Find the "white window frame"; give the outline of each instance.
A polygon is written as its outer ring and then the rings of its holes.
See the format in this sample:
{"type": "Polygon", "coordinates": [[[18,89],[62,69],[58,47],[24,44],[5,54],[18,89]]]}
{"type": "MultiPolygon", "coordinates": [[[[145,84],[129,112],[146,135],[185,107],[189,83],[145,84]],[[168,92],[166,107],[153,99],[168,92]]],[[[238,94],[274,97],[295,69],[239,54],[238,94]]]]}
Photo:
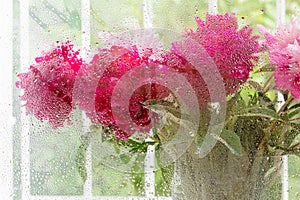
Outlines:
{"type": "Polygon", "coordinates": [[[13,44],[13,5],[12,1],[8,1],[8,3],[4,6],[0,6],[0,19],[7,19],[2,21],[1,25],[0,38],[0,54],[1,52],[0,67],[1,71],[0,76],[0,112],[2,116],[0,119],[0,185],[0,199],[12,199],[13,193],[13,151],[13,126],[14,122],[12,102],[13,102],[13,84],[12,86],[13,55],[12,42],[13,44]]]}

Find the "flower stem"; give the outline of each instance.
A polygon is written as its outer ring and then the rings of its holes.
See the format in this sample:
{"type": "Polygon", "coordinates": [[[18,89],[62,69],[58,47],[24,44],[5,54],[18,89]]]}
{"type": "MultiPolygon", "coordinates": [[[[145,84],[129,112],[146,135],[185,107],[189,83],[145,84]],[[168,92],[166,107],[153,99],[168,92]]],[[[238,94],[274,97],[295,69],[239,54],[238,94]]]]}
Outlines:
{"type": "Polygon", "coordinates": [[[290,103],[293,99],[293,98],[291,95],[287,100],[286,102],[285,100],[285,102],[281,108],[279,109],[278,113],[280,113],[284,111],[284,110],[290,103]]]}
{"type": "Polygon", "coordinates": [[[265,93],[273,77],[273,74],[269,76],[262,88],[262,92],[265,93]]]}
{"type": "Polygon", "coordinates": [[[161,142],[149,134],[147,133],[145,133],[147,136],[148,137],[156,143],[160,144],[159,143],[161,142]]]}
{"type": "Polygon", "coordinates": [[[290,122],[300,120],[299,116],[298,118],[291,119],[287,120],[290,122]]]}

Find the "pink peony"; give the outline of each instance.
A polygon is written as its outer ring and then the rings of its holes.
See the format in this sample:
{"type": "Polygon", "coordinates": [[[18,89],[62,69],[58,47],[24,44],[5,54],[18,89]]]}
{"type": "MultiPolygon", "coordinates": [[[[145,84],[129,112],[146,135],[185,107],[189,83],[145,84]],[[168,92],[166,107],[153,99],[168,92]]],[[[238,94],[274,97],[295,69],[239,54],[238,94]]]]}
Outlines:
{"type": "MultiPolygon", "coordinates": [[[[246,26],[239,30],[238,29],[238,24],[237,19],[233,14],[217,15],[213,15],[207,14],[205,21],[197,17],[196,20],[198,27],[195,31],[191,30],[186,33],[184,37],[190,38],[205,48],[208,54],[214,61],[223,79],[224,86],[227,94],[231,94],[238,90],[241,84],[245,83],[253,66],[252,61],[257,61],[258,57],[254,54],[258,52],[259,43],[257,42],[258,36],[251,36],[252,28],[246,26]]],[[[180,56],[180,52],[176,51],[178,43],[174,42],[171,52],[165,56],[166,65],[171,67],[184,74],[195,89],[198,95],[200,102],[199,102],[201,106],[205,106],[209,100],[209,92],[205,82],[201,76],[187,60],[180,56]]]]}
{"type": "Polygon", "coordinates": [[[72,91],[77,73],[82,64],[82,59],[78,58],[79,50],[75,51],[73,49],[73,45],[68,41],[47,52],[43,52],[43,55],[35,59],[36,64],[30,66],[29,72],[19,74],[20,81],[16,83],[16,86],[24,90],[24,94],[21,98],[21,100],[26,101],[26,108],[27,114],[32,114],[41,121],[48,120],[52,127],[55,128],[63,126],[65,120],[67,120],[69,115],[72,110],[72,91]]]}
{"type": "Polygon", "coordinates": [[[275,84],[278,89],[290,91],[291,95],[295,98],[300,98],[300,45],[299,47],[300,39],[300,22],[298,18],[292,17],[291,22],[279,26],[276,30],[274,35],[268,32],[263,26],[259,26],[260,30],[264,34],[265,40],[262,44],[266,46],[268,50],[270,58],[270,62],[277,65],[274,75],[275,79],[275,84]]]}
{"type": "MultiPolygon", "coordinates": [[[[79,96],[79,105],[84,110],[94,123],[103,125],[111,128],[115,131],[116,135],[119,140],[125,140],[133,134],[136,130],[129,131],[129,129],[124,130],[124,129],[118,126],[118,123],[125,124],[127,122],[120,121],[116,122],[115,118],[113,115],[111,102],[114,89],[122,77],[126,74],[130,73],[130,70],[140,66],[145,67],[150,64],[159,64],[159,61],[155,60],[150,57],[154,55],[152,49],[139,50],[135,47],[128,49],[118,46],[114,46],[109,49],[98,49],[98,53],[94,55],[93,59],[87,68],[83,70],[81,75],[82,86],[79,86],[79,91],[85,83],[92,85],[97,79],[97,86],[95,92],[94,101],[95,99],[94,105],[89,105],[83,102],[89,101],[83,95],[79,96]],[[102,75],[100,71],[106,68],[102,75]],[[93,114],[94,108],[96,113],[93,114]],[[98,77],[99,72],[101,77],[98,77]]],[[[166,87],[153,83],[148,83],[136,89],[129,100],[129,111],[131,119],[137,126],[144,127],[148,126],[151,122],[150,115],[150,111],[144,107],[143,103],[148,100],[162,98],[166,97],[170,92],[166,87]]],[[[118,106],[123,107],[127,106],[121,98],[118,106]]],[[[130,74],[131,77],[139,76],[139,74],[130,74]]],[[[90,94],[92,99],[91,92],[85,91],[88,97],[90,94]]],[[[128,92],[125,88],[124,93],[128,92]]]]}

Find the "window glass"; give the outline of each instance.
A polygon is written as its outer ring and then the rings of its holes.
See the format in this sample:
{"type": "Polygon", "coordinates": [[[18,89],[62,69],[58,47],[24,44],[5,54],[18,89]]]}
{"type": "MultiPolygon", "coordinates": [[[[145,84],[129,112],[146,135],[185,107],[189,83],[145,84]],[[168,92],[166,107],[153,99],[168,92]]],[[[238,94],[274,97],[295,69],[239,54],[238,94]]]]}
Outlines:
{"type": "MultiPolygon", "coordinates": [[[[215,16],[209,8],[215,1],[197,0],[155,0],[151,1],[135,0],[90,0],[90,9],[84,10],[82,0],[29,0],[28,13],[21,1],[13,0],[13,82],[16,86],[13,91],[13,114],[16,120],[14,125],[13,142],[14,199],[19,200],[27,189],[30,197],[51,198],[57,196],[88,198],[92,196],[107,197],[174,197],[178,199],[225,199],[278,199],[288,193],[290,199],[298,199],[300,178],[299,139],[299,95],[298,56],[294,53],[300,48],[295,44],[276,43],[277,39],[285,40],[293,36],[293,41],[300,42],[297,30],[287,37],[269,36],[276,33],[279,8],[275,1],[267,0],[219,0],[217,4],[219,14],[215,16]],[[90,31],[84,28],[89,13],[90,31]],[[287,178],[281,170],[288,172],[287,178]],[[23,47],[28,43],[28,51],[23,47]],[[29,115],[25,115],[26,108],[29,115]]],[[[285,21],[290,22],[293,16],[300,17],[300,3],[292,0],[285,0],[286,12],[285,21]]]]}

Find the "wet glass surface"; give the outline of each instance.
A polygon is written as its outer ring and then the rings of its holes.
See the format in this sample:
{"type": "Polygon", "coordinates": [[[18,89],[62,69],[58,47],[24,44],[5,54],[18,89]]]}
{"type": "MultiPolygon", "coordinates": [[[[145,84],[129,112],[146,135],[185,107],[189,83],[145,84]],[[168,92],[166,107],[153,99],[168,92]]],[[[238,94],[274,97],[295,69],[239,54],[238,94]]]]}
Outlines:
{"type": "MultiPolygon", "coordinates": [[[[28,187],[31,196],[85,196],[88,181],[92,196],[162,196],[177,199],[220,199],[224,198],[277,199],[282,195],[282,155],[288,155],[288,183],[289,199],[300,199],[299,120],[299,54],[300,31],[296,28],[276,35],[277,19],[276,1],[259,0],[251,1],[236,0],[232,1],[218,0],[219,15],[208,15],[208,2],[203,0],[188,1],[178,0],[166,1],[154,0],[150,11],[145,11],[145,2],[141,0],[111,1],[90,0],[90,10],[83,12],[80,0],[43,1],[30,0],[28,9],[29,37],[25,39],[22,27],[24,22],[20,17],[20,2],[14,0],[13,83],[18,82],[14,90],[13,113],[16,120],[13,133],[14,143],[14,199],[21,199],[22,194],[28,187]],[[29,51],[27,56],[28,66],[21,66],[23,54],[21,42],[28,39],[29,51]],[[82,31],[83,13],[90,13],[90,32],[82,31]],[[268,37],[267,31],[281,39],[277,42],[264,40],[268,37]],[[24,141],[29,141],[29,154],[24,153],[24,141]],[[90,38],[90,45],[85,46],[84,37],[90,38]],[[279,91],[283,95],[283,99],[277,98],[279,91]],[[27,158],[30,166],[24,167],[27,158]],[[25,120],[25,108],[29,114],[25,120]],[[151,17],[152,25],[147,24],[151,17]],[[19,75],[22,71],[29,74],[19,75]]],[[[293,15],[300,17],[300,4],[292,0],[286,0],[286,22],[290,22],[293,15]]]]}

